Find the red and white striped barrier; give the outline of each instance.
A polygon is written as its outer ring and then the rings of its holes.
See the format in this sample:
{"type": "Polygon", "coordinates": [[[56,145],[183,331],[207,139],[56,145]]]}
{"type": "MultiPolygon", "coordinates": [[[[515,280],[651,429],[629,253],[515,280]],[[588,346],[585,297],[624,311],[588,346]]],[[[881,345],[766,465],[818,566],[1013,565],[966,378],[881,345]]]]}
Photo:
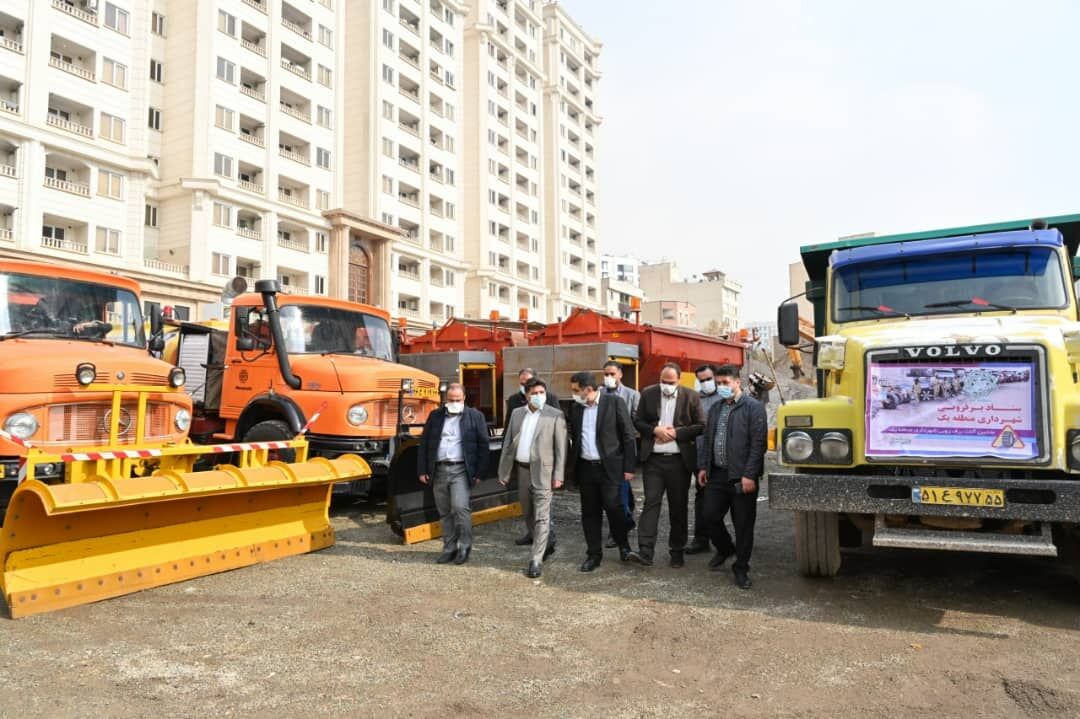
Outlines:
{"type": "MultiPolygon", "coordinates": [[[[139,459],[165,456],[165,452],[160,449],[151,449],[147,450],[116,450],[112,451],[60,454],[61,460],[66,462],[75,461],[90,461],[124,459],[139,459]]],[[[236,443],[208,446],[199,448],[206,453],[220,454],[243,451],[273,449],[290,449],[290,442],[284,441],[268,441],[264,442],[236,443]]]]}
{"type": "Polygon", "coordinates": [[[297,437],[301,437],[305,435],[311,426],[320,418],[321,414],[328,406],[328,402],[324,401],[300,431],[297,437]]]}

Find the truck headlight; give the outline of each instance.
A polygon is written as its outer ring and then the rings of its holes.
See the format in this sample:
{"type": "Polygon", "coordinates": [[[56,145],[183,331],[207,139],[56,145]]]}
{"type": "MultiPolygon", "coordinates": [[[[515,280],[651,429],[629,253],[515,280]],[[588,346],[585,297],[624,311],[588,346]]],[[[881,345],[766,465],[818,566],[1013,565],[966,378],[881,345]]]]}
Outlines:
{"type": "Polygon", "coordinates": [[[1071,464],[1075,467],[1080,467],[1080,432],[1074,430],[1070,432],[1071,437],[1069,442],[1070,448],[1070,454],[1071,464]]]}
{"type": "Polygon", "coordinates": [[[848,438],[843,434],[839,432],[827,432],[822,437],[819,444],[819,451],[822,458],[830,462],[842,462],[848,459],[850,455],[851,446],[848,438]]]}
{"type": "Polygon", "coordinates": [[[174,423],[177,429],[182,432],[186,432],[190,428],[191,422],[191,413],[187,410],[182,408],[177,411],[174,419],[174,423]]]}
{"type": "Polygon", "coordinates": [[[806,461],[812,456],[814,448],[813,440],[809,434],[801,431],[793,432],[787,434],[784,441],[784,454],[789,459],[798,462],[806,461]]]}
{"type": "Polygon", "coordinates": [[[351,425],[360,426],[366,423],[369,415],[367,409],[362,405],[357,404],[350,407],[347,412],[347,420],[351,425]]]}
{"type": "Polygon", "coordinates": [[[845,358],[847,338],[838,335],[820,337],[816,340],[818,349],[817,358],[817,365],[820,370],[843,370],[845,366],[845,358]]]}
{"type": "Polygon", "coordinates": [[[22,412],[11,415],[4,421],[4,430],[17,439],[25,440],[34,435],[38,428],[38,422],[31,414],[22,412]]]}
{"type": "Polygon", "coordinates": [[[186,373],[184,369],[180,367],[174,367],[169,374],[169,384],[174,388],[180,388],[186,383],[186,373]]]}
{"type": "Polygon", "coordinates": [[[1068,362],[1071,364],[1080,364],[1080,327],[1075,327],[1062,330],[1063,340],[1068,362]]]}
{"type": "Polygon", "coordinates": [[[93,383],[96,379],[96,367],[91,363],[80,363],[76,369],[75,376],[79,385],[84,387],[93,383]]]}

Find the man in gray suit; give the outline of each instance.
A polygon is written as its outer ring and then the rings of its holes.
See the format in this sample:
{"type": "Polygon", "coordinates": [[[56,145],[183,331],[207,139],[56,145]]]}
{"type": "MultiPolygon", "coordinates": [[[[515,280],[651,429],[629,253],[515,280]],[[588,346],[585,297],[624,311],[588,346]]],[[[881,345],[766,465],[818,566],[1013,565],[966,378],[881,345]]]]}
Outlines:
{"type": "Polygon", "coordinates": [[[514,410],[511,416],[504,436],[499,468],[499,481],[505,486],[509,484],[512,472],[516,472],[520,500],[524,514],[526,531],[533,538],[531,557],[525,575],[533,579],[541,575],[541,563],[553,550],[554,544],[548,544],[550,525],[552,490],[562,488],[567,447],[567,434],[564,416],[561,411],[546,405],[547,391],[545,382],[534,377],[526,385],[527,404],[514,410]]]}

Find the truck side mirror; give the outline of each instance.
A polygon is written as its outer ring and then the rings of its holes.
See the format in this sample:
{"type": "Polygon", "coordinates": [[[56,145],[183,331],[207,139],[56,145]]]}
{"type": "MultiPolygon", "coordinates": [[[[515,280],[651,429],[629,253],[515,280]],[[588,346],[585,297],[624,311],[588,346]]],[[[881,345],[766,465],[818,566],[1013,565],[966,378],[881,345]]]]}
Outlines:
{"type": "Polygon", "coordinates": [[[148,350],[152,353],[160,353],[164,351],[166,343],[163,334],[157,333],[152,335],[148,342],[148,350]]]}
{"type": "Polygon", "coordinates": [[[800,344],[799,323],[799,308],[797,304],[793,302],[788,302],[780,305],[778,309],[777,324],[778,338],[781,345],[788,347],[798,346],[800,344]]]}

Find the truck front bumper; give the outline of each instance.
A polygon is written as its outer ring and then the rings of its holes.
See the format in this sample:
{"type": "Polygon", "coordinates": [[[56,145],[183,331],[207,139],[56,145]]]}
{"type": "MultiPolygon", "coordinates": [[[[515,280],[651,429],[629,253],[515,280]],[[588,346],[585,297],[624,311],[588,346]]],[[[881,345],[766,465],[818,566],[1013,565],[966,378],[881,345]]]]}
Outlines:
{"type": "Polygon", "coordinates": [[[837,474],[772,473],[768,477],[769,504],[772,509],[876,515],[894,515],[1005,519],[1045,522],[1080,522],[1080,479],[980,479],[929,477],[909,477],[837,474]],[[952,487],[966,489],[995,489],[1005,491],[1005,505],[1001,507],[979,507],[918,503],[911,500],[914,487],[952,487]]]}

